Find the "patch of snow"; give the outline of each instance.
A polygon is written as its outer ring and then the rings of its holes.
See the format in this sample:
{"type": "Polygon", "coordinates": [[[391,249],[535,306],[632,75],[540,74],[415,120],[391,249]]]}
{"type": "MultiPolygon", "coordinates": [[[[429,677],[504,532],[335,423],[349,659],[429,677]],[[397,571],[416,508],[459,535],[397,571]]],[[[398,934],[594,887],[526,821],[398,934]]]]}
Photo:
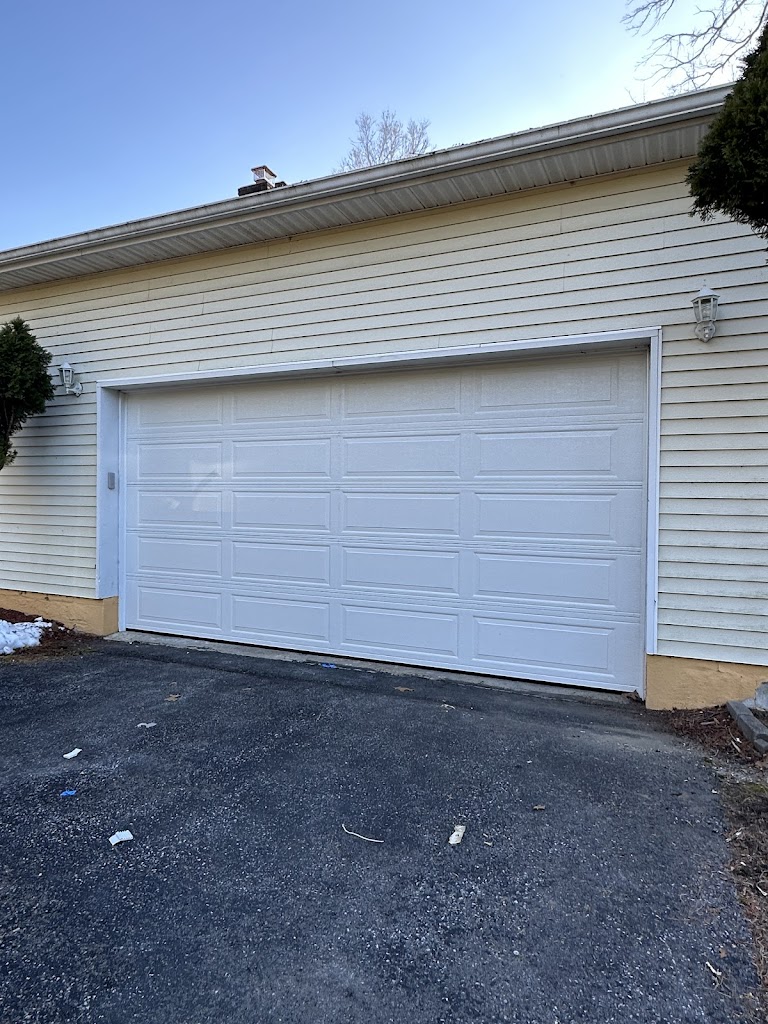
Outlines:
{"type": "Polygon", "coordinates": [[[39,645],[41,636],[44,629],[49,628],[52,624],[39,617],[32,622],[24,622],[13,624],[4,619],[0,619],[0,654],[9,654],[16,650],[39,645]]]}

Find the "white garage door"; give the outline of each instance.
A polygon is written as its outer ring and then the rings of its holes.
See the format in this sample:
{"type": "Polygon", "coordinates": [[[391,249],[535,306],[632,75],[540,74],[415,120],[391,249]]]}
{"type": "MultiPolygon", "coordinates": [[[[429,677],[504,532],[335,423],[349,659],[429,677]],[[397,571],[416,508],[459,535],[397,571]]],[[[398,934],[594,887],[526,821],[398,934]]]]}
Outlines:
{"type": "Polygon", "coordinates": [[[497,363],[478,366],[267,382],[145,393],[129,398],[127,421],[127,490],[124,598],[129,628],[561,682],[629,690],[642,688],[646,354],[633,353],[497,363]]]}

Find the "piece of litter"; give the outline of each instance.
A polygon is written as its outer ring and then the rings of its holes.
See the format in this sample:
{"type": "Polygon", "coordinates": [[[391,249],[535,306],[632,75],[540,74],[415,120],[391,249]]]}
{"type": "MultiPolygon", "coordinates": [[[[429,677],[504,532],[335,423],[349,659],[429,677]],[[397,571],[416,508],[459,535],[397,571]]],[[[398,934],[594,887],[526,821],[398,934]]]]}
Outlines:
{"type": "Polygon", "coordinates": [[[534,805],[533,808],[534,811],[543,811],[546,809],[545,805],[534,805]]]}
{"type": "Polygon", "coordinates": [[[756,883],[756,887],[759,893],[764,897],[768,897],[768,891],[762,889],[760,885],[756,883]]]}
{"type": "Polygon", "coordinates": [[[82,752],[82,748],[75,748],[62,756],[66,759],[71,759],[77,756],[82,752]]]}
{"type": "Polygon", "coordinates": [[[398,692],[404,693],[407,692],[415,692],[413,688],[412,688],[400,686],[393,688],[398,692]]]}
{"type": "Polygon", "coordinates": [[[180,698],[181,694],[170,694],[169,696],[165,698],[166,703],[167,702],[172,702],[176,701],[180,698]]]}
{"type": "Polygon", "coordinates": [[[71,797],[76,795],[76,790],[72,789],[66,789],[60,793],[60,797],[71,797]]]}
{"type": "Polygon", "coordinates": [[[720,978],[723,976],[721,971],[717,970],[709,961],[705,961],[706,966],[715,977],[720,978]]]}
{"type": "Polygon", "coordinates": [[[439,706],[443,710],[456,710],[456,706],[446,703],[444,703],[439,706]]]}
{"type": "Polygon", "coordinates": [[[451,845],[458,845],[462,840],[466,831],[466,825],[455,825],[453,832],[447,841],[451,845]]]}
{"type": "Polygon", "coordinates": [[[158,724],[155,722],[141,722],[136,726],[142,729],[142,727],[147,729],[155,727],[158,724]]]}
{"type": "Polygon", "coordinates": [[[331,669],[335,669],[339,666],[333,663],[321,663],[321,667],[323,667],[331,669]]]}
{"type": "Polygon", "coordinates": [[[376,843],[383,843],[384,840],[370,838],[348,829],[344,823],[342,823],[341,827],[346,834],[356,837],[369,842],[376,843]]]}
{"type": "Polygon", "coordinates": [[[493,845],[492,842],[488,841],[484,841],[484,845],[489,846],[489,847],[493,845]]]}
{"type": "Polygon", "coordinates": [[[122,831],[118,831],[109,837],[109,841],[112,846],[114,846],[120,843],[133,840],[135,838],[129,830],[122,831]]]}

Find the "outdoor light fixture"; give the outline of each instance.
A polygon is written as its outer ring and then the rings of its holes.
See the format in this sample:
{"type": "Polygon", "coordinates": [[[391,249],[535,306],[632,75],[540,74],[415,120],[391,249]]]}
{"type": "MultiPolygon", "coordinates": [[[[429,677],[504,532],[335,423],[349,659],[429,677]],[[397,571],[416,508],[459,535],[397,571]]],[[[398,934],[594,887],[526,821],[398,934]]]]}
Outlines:
{"type": "Polygon", "coordinates": [[[716,333],[717,312],[719,296],[705,285],[692,301],[696,320],[695,333],[698,339],[704,342],[710,342],[716,333]]]}
{"type": "Polygon", "coordinates": [[[59,370],[62,385],[65,390],[65,394],[79,396],[83,393],[83,385],[75,380],[75,371],[67,361],[60,365],[59,370]]]}

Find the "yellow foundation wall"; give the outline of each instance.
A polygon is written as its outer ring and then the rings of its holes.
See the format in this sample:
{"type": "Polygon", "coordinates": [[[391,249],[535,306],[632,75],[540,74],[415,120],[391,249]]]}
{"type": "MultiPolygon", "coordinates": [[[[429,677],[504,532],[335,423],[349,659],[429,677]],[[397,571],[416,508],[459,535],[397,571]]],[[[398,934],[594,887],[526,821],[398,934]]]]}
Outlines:
{"type": "Polygon", "coordinates": [[[651,710],[697,708],[720,705],[729,700],[753,697],[758,686],[764,682],[768,682],[768,667],[655,655],[648,655],[646,662],[646,706],[651,710]]]}
{"type": "Polygon", "coordinates": [[[118,597],[98,599],[47,594],[15,590],[0,590],[0,607],[20,612],[58,621],[71,628],[97,635],[107,635],[118,630],[118,597]]]}

